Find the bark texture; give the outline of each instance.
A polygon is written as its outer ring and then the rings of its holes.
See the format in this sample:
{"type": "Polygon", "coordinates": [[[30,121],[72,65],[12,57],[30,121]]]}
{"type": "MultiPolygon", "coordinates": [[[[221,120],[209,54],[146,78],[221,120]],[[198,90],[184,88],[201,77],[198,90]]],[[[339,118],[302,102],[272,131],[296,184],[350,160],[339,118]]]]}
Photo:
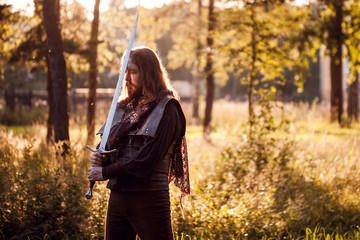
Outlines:
{"type": "Polygon", "coordinates": [[[96,0],[94,7],[94,17],[92,22],[91,35],[89,45],[89,63],[90,67],[89,74],[89,93],[88,100],[87,123],[87,129],[88,133],[87,140],[89,144],[93,143],[95,131],[95,119],[96,99],[97,77],[97,53],[98,39],[99,17],[99,10],[100,0],[96,0]]]}
{"type": "Polygon", "coordinates": [[[207,88],[206,99],[205,113],[204,122],[204,137],[207,138],[209,137],[211,130],[211,117],[213,105],[215,90],[214,92],[215,85],[214,87],[214,82],[213,59],[213,54],[212,49],[214,41],[214,32],[216,21],[215,23],[214,4],[214,0],[210,0],[208,10],[208,25],[207,48],[208,49],[207,53],[205,70],[206,84],[206,90],[207,88]]]}
{"type": "Polygon", "coordinates": [[[59,0],[44,0],[43,7],[43,14],[45,31],[47,38],[48,54],[52,84],[53,94],[53,102],[54,104],[53,113],[55,142],[66,140],[69,140],[69,118],[68,113],[67,90],[67,83],[66,64],[63,53],[62,40],[60,32],[60,11],[59,0]]]}
{"type": "Polygon", "coordinates": [[[342,0],[336,0],[332,1],[332,7],[333,7],[336,14],[330,17],[329,32],[329,41],[328,48],[330,52],[330,61],[331,83],[331,92],[330,101],[331,105],[330,114],[330,121],[333,122],[337,120],[340,124],[342,122],[343,108],[343,98],[342,75],[342,51],[343,39],[342,28],[343,2],[342,0]]]}

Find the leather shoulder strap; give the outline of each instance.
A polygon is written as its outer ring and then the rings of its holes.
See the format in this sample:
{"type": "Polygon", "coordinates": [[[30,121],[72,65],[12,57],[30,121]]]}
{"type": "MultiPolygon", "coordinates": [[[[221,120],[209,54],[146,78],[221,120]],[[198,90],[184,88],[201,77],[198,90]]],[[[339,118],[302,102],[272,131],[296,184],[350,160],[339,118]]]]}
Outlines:
{"type": "Polygon", "coordinates": [[[173,100],[177,101],[176,99],[171,96],[167,95],[169,96],[164,97],[157,105],[150,114],[144,123],[135,134],[136,135],[140,135],[152,137],[155,137],[156,132],[160,122],[163,116],[166,105],[169,101],[173,100]]]}

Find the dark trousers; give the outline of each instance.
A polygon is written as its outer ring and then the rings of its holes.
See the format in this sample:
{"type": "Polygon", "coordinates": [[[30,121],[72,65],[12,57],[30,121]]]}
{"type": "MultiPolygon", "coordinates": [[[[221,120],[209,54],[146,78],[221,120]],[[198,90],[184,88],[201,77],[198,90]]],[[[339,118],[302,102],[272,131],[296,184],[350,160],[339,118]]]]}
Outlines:
{"type": "Polygon", "coordinates": [[[137,234],[141,240],[173,240],[173,236],[171,224],[170,202],[168,190],[161,190],[157,191],[143,191],[111,192],[107,210],[105,240],[135,240],[137,234]]]}

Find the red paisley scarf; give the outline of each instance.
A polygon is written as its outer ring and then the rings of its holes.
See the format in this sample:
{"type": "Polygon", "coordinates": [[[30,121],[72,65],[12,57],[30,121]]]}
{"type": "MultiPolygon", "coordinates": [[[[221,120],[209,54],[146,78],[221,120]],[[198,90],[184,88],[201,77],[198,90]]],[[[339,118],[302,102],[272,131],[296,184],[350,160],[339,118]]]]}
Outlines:
{"type": "Polygon", "coordinates": [[[109,135],[110,136],[108,141],[109,149],[118,148],[119,141],[121,137],[126,135],[131,131],[136,129],[143,124],[147,117],[155,107],[158,102],[157,100],[144,104],[138,104],[143,100],[142,97],[138,97],[131,100],[130,101],[126,99],[120,103],[121,107],[125,105],[124,110],[124,114],[122,115],[122,119],[111,128],[109,135]]]}

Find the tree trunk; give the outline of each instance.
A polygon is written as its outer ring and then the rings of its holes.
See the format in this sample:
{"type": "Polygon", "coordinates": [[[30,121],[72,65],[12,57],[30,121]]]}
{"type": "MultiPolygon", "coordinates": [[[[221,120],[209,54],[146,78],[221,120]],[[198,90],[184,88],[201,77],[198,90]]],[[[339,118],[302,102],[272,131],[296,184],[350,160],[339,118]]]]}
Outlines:
{"type": "Polygon", "coordinates": [[[53,111],[54,105],[53,96],[53,92],[51,76],[51,71],[49,59],[48,55],[46,56],[47,72],[47,83],[48,103],[48,112],[47,129],[47,133],[46,140],[47,144],[53,144],[54,142],[54,127],[53,116],[54,112],[53,111]]]}
{"type": "Polygon", "coordinates": [[[347,113],[348,111],[348,116],[351,121],[358,121],[358,117],[359,101],[359,96],[358,92],[359,84],[359,73],[356,73],[355,80],[349,87],[348,104],[347,113]]]}
{"type": "Polygon", "coordinates": [[[209,0],[209,6],[208,25],[207,48],[208,49],[207,56],[207,60],[205,69],[206,85],[207,92],[206,97],[206,102],[204,122],[204,130],[203,128],[205,138],[209,138],[211,130],[211,116],[214,98],[214,81],[213,62],[213,58],[212,60],[213,54],[212,49],[214,40],[213,37],[213,32],[215,28],[215,23],[214,4],[214,0],[209,0]]]}
{"type": "Polygon", "coordinates": [[[342,7],[343,5],[342,0],[338,1],[334,1],[333,6],[335,10],[335,16],[330,16],[329,41],[330,58],[331,86],[331,97],[330,102],[331,104],[330,121],[333,122],[337,119],[340,124],[342,122],[343,106],[343,98],[342,75],[342,46],[343,42],[342,37],[342,26],[341,28],[342,20],[342,7]]]}
{"type": "MultiPolygon", "coordinates": [[[[67,105],[67,85],[66,64],[63,53],[62,40],[60,32],[59,23],[60,16],[59,15],[59,0],[44,0],[43,5],[43,14],[45,31],[47,38],[48,53],[53,91],[53,101],[54,105],[53,112],[55,142],[66,140],[69,140],[69,119],[67,105]]],[[[68,145],[64,143],[64,154],[67,151],[68,145]]]]}
{"type": "Polygon", "coordinates": [[[199,120],[199,106],[200,86],[200,79],[201,81],[200,72],[201,72],[200,67],[200,54],[202,47],[202,45],[200,39],[201,24],[202,8],[202,0],[198,0],[198,17],[197,15],[198,21],[198,32],[199,34],[197,38],[196,57],[196,61],[194,75],[194,87],[193,104],[193,108],[192,117],[193,119],[196,123],[197,124],[199,120]]]}
{"type": "Polygon", "coordinates": [[[89,93],[88,100],[87,123],[87,132],[88,130],[87,143],[92,144],[94,139],[95,123],[95,115],[96,99],[97,77],[97,51],[98,39],[99,17],[99,10],[100,0],[96,0],[94,7],[94,17],[92,22],[91,35],[89,45],[90,54],[89,57],[89,63],[90,67],[89,74],[89,93]]]}
{"type": "Polygon", "coordinates": [[[252,6],[251,9],[251,20],[252,24],[251,45],[252,52],[251,61],[251,66],[249,79],[248,86],[248,104],[249,124],[249,139],[252,139],[253,135],[253,126],[255,122],[254,115],[253,99],[254,85],[256,70],[256,65],[255,67],[257,49],[256,48],[256,42],[255,35],[257,30],[256,30],[254,6],[252,6]]]}

